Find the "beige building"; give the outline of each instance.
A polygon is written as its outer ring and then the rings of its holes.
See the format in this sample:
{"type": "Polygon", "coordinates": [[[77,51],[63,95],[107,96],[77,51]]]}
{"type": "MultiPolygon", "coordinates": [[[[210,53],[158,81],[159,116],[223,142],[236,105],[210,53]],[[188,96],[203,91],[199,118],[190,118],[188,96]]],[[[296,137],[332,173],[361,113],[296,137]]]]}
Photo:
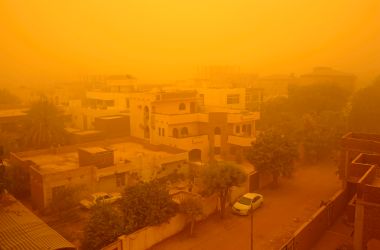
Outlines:
{"type": "Polygon", "coordinates": [[[194,161],[206,161],[219,155],[232,159],[241,158],[242,152],[250,147],[256,136],[256,122],[260,116],[259,112],[262,99],[261,93],[258,89],[240,88],[203,88],[198,90],[156,89],[137,91],[119,89],[113,85],[105,90],[87,92],[85,102],[72,107],[68,112],[72,114],[73,122],[73,127],[85,130],[99,130],[104,131],[104,127],[117,128],[121,129],[125,126],[126,134],[143,140],[152,145],[166,145],[190,152],[190,159],[194,161]],[[127,117],[118,123],[115,119],[120,116],[127,117]],[[249,113],[248,109],[256,111],[249,113]],[[110,123],[112,119],[114,120],[111,127],[110,123]],[[129,118],[129,125],[125,124],[129,118]]]}
{"type": "MultiPolygon", "coordinates": [[[[223,100],[222,105],[205,105],[206,95],[196,91],[186,90],[178,91],[156,91],[130,94],[130,126],[131,136],[144,139],[154,145],[163,144],[189,151],[189,159],[192,161],[207,161],[215,156],[222,155],[226,158],[236,157],[241,157],[241,153],[255,141],[256,135],[255,123],[259,118],[259,112],[249,112],[241,108],[243,104],[238,103],[232,104],[236,107],[235,109],[229,108],[228,100],[223,100]]],[[[241,92],[232,91],[233,95],[241,92]]],[[[223,94],[227,99],[229,94],[223,94]]]]}
{"type": "Polygon", "coordinates": [[[78,145],[58,148],[35,151],[23,152],[11,155],[11,163],[22,167],[29,172],[30,177],[31,197],[33,205],[39,209],[43,209],[47,207],[56,193],[62,188],[70,186],[77,186],[83,188],[85,194],[99,191],[114,192],[123,190],[126,186],[131,185],[140,180],[147,181],[163,177],[170,173],[187,170],[188,153],[182,150],[163,145],[155,146],[147,144],[144,140],[140,140],[135,138],[126,137],[112,140],[101,141],[78,145]]]}

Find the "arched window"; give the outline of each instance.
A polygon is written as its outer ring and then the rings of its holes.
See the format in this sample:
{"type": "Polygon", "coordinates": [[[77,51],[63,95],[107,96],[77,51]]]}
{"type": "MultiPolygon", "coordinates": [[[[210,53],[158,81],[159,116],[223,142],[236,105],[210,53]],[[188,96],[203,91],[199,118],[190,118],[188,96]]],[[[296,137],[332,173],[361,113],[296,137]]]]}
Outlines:
{"type": "Polygon", "coordinates": [[[183,136],[187,136],[188,135],[188,131],[187,127],[183,127],[181,130],[181,135],[183,136]]]}
{"type": "Polygon", "coordinates": [[[252,131],[252,129],[251,124],[248,124],[247,127],[247,134],[250,135],[251,135],[252,131]]]}
{"type": "Polygon", "coordinates": [[[198,162],[196,161],[201,161],[201,155],[202,153],[200,149],[193,149],[189,151],[189,161],[198,162]]]}
{"type": "Polygon", "coordinates": [[[179,110],[185,110],[186,109],[186,105],[184,103],[180,103],[179,106],[179,110]]]}
{"type": "Polygon", "coordinates": [[[220,135],[221,134],[221,130],[220,127],[215,127],[214,132],[215,135],[220,135]]]}
{"type": "Polygon", "coordinates": [[[240,132],[240,125],[237,125],[235,129],[235,133],[239,134],[240,132]]]}
{"type": "Polygon", "coordinates": [[[173,133],[173,137],[176,138],[178,138],[178,129],[176,128],[174,128],[172,132],[173,133]]]}

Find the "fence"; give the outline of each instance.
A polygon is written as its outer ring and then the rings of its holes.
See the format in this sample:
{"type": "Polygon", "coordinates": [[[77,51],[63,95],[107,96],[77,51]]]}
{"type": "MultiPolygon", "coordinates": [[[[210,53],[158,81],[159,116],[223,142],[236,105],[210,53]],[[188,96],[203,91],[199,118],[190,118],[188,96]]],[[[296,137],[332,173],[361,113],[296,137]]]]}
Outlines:
{"type": "Polygon", "coordinates": [[[283,250],[309,250],[318,240],[322,235],[334,222],[337,218],[341,215],[348,203],[350,198],[348,190],[344,189],[337,192],[327,204],[323,206],[311,217],[309,221],[302,225],[301,228],[296,231],[291,239],[279,249],[283,250]]]}

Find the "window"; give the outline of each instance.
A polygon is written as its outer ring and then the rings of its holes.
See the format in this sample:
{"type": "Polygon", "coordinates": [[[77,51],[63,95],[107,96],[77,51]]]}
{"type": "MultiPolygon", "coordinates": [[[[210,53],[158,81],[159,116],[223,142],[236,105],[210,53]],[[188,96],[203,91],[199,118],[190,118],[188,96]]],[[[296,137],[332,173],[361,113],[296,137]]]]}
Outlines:
{"type": "Polygon", "coordinates": [[[107,107],[111,107],[115,106],[115,101],[113,100],[107,100],[106,99],[105,104],[107,107]]]}
{"type": "Polygon", "coordinates": [[[246,131],[246,125],[243,125],[242,128],[242,132],[245,133],[246,131]]]}
{"type": "Polygon", "coordinates": [[[186,109],[186,105],[184,103],[180,103],[179,106],[179,110],[185,110],[186,109]]]}
{"type": "Polygon", "coordinates": [[[116,174],[116,186],[118,187],[125,186],[125,174],[121,173],[123,174],[116,174]]]}
{"type": "Polygon", "coordinates": [[[178,129],[176,128],[174,128],[172,132],[173,133],[173,137],[176,138],[178,138],[178,129]]]}
{"type": "Polygon", "coordinates": [[[221,134],[221,130],[220,127],[215,127],[214,132],[215,135],[220,135],[221,134]]]}
{"type": "Polygon", "coordinates": [[[227,104],[239,104],[240,100],[240,95],[236,94],[231,94],[233,95],[227,95],[227,104]]]}
{"type": "Polygon", "coordinates": [[[254,203],[260,199],[259,195],[258,197],[257,195],[254,199],[253,197],[252,203],[254,203]]]}
{"type": "Polygon", "coordinates": [[[240,132],[240,127],[238,124],[235,128],[235,133],[239,134],[240,132]]]}
{"type": "Polygon", "coordinates": [[[161,128],[158,128],[158,133],[160,137],[161,135],[161,128]]]}
{"type": "Polygon", "coordinates": [[[188,135],[188,131],[187,127],[183,127],[181,130],[181,135],[183,136],[187,136],[188,135]]]}
{"type": "Polygon", "coordinates": [[[164,136],[165,136],[165,129],[163,127],[162,129],[161,132],[162,130],[161,135],[164,136]]]}

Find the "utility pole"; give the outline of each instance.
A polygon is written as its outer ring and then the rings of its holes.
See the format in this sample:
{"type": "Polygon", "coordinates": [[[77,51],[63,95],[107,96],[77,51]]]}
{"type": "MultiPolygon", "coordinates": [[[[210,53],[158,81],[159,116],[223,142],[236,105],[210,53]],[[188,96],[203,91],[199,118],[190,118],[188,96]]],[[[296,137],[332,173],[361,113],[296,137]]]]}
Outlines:
{"type": "Polygon", "coordinates": [[[251,242],[250,246],[250,250],[253,250],[253,211],[252,206],[251,204],[250,213],[251,220],[250,223],[250,244],[251,242]]]}

